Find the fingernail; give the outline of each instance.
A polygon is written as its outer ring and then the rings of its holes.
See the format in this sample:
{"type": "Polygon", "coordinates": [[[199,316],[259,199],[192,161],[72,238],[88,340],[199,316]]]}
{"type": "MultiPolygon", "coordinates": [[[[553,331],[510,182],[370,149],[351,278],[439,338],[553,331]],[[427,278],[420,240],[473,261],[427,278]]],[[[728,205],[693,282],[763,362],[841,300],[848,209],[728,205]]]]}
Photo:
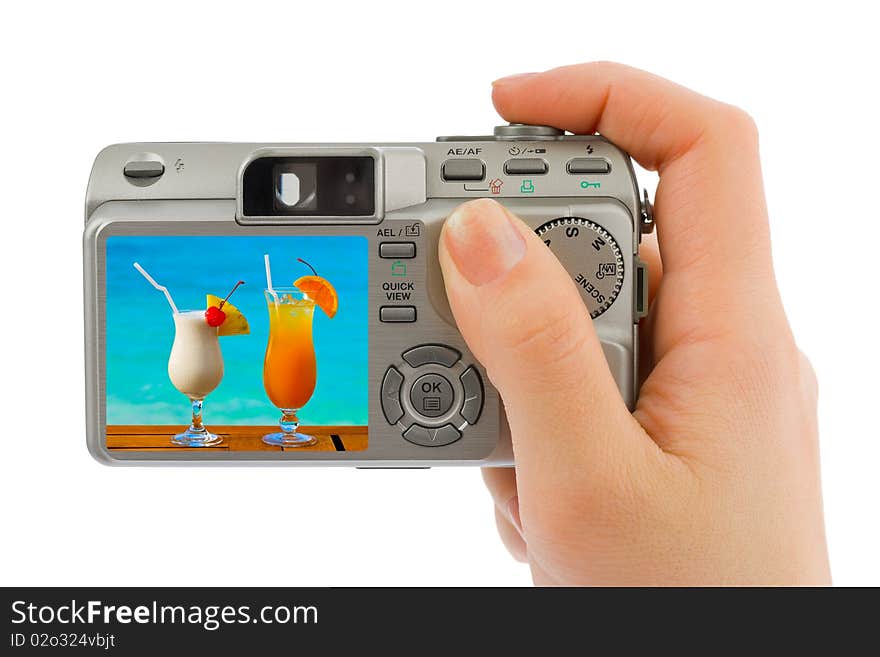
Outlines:
{"type": "Polygon", "coordinates": [[[537,72],[529,72],[525,73],[514,74],[507,76],[494,80],[492,83],[493,86],[509,82],[516,81],[537,75],[537,72]]]}
{"type": "Polygon", "coordinates": [[[526,248],[525,242],[506,212],[498,203],[487,198],[468,202],[458,207],[446,221],[444,233],[445,244],[454,263],[459,271],[472,285],[481,286],[496,280],[508,272],[523,258],[526,248]]]}
{"type": "Polygon", "coordinates": [[[512,523],[521,535],[523,535],[523,531],[520,516],[518,500],[518,496],[514,496],[508,503],[508,515],[512,523]]]}

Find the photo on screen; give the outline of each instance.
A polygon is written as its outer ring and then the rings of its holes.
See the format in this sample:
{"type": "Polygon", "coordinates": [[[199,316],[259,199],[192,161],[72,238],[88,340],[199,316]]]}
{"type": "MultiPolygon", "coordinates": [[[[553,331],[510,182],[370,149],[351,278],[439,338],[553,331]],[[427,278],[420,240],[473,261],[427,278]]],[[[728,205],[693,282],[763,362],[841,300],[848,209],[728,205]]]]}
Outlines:
{"type": "Polygon", "coordinates": [[[110,451],[197,450],[252,452],[311,451],[356,451],[368,448],[368,239],[357,236],[111,236],[106,241],[106,442],[110,451]]]}

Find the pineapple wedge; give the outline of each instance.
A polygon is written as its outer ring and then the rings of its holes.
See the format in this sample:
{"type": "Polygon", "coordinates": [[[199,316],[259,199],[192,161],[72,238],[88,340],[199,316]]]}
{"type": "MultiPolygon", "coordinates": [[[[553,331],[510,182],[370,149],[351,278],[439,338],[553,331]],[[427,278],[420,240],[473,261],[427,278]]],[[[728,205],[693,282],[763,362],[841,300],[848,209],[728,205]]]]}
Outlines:
{"type": "MultiPolygon", "coordinates": [[[[230,302],[228,300],[223,304],[222,311],[226,315],[225,319],[218,329],[218,336],[240,335],[249,334],[250,331],[248,322],[242,313],[230,302]]],[[[219,307],[222,300],[223,299],[207,293],[207,307],[219,307]]]]}

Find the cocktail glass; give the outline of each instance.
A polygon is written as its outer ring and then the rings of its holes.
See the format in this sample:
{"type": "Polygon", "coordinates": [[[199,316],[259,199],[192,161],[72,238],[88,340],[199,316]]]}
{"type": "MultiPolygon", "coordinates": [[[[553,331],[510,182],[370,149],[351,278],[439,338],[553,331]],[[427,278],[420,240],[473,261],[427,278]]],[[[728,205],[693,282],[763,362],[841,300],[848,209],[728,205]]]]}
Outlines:
{"type": "Polygon", "coordinates": [[[192,422],[188,429],[172,438],[172,443],[183,446],[192,447],[212,446],[222,442],[222,438],[209,432],[202,422],[202,408],[205,397],[217,387],[223,378],[224,366],[218,338],[218,328],[209,326],[206,320],[204,310],[180,311],[173,315],[175,326],[175,336],[168,363],[168,373],[172,383],[178,390],[189,398],[192,409],[192,422]]]}
{"type": "Polygon", "coordinates": [[[262,439],[265,443],[278,446],[299,447],[313,445],[318,441],[315,437],[298,432],[299,422],[297,414],[313,395],[316,384],[316,359],[313,341],[313,322],[315,303],[297,288],[276,288],[265,292],[270,323],[268,343],[264,361],[263,380],[266,393],[273,404],[281,410],[282,415],[279,423],[281,431],[265,435],[262,439]]]}

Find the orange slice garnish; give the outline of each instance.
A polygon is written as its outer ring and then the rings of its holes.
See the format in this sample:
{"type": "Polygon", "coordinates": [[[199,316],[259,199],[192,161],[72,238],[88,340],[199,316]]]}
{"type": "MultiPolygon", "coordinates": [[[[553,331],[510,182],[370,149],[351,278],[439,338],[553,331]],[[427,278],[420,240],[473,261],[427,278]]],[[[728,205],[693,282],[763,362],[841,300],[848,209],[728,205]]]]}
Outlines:
{"type": "Polygon", "coordinates": [[[294,286],[303,292],[321,308],[329,318],[333,318],[338,310],[338,297],[335,289],[330,282],[320,276],[308,275],[299,278],[294,282],[294,286]]]}

